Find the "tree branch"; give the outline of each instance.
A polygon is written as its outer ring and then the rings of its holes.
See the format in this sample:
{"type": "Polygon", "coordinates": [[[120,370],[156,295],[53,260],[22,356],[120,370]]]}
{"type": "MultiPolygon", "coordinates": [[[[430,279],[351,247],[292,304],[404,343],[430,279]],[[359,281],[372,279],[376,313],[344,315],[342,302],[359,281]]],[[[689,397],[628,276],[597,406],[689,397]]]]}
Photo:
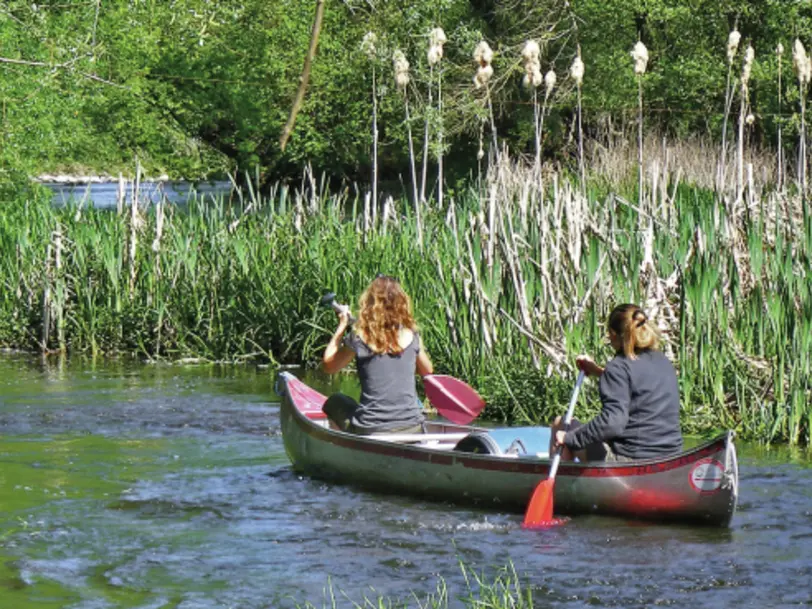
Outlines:
{"type": "Polygon", "coordinates": [[[301,107],[306,91],[310,75],[312,63],[315,56],[324,15],[325,5],[325,0],[316,0],[316,11],[309,49],[305,59],[299,85],[288,120],[284,128],[280,137],[279,144],[281,151],[284,151],[294,127],[297,115],[301,107]]]}

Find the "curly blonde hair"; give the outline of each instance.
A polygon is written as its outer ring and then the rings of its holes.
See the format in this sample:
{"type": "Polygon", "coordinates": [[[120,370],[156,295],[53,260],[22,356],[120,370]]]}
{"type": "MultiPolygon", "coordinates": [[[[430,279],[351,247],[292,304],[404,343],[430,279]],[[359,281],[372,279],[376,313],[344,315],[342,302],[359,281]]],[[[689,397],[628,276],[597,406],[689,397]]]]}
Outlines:
{"type": "Polygon", "coordinates": [[[411,301],[396,279],[385,275],[378,275],[361,296],[359,300],[359,313],[355,328],[369,348],[376,353],[398,354],[404,350],[398,342],[401,329],[416,331],[416,324],[413,316],[411,301]]]}

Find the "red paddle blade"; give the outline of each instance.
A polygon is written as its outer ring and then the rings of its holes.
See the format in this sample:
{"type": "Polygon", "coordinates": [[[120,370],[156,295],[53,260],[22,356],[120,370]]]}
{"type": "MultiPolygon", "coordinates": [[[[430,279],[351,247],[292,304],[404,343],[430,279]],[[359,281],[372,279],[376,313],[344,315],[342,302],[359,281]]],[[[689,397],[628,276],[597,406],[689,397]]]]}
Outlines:
{"type": "Polygon", "coordinates": [[[476,418],[485,406],[484,400],[467,384],[453,377],[442,375],[428,375],[423,377],[425,391],[429,400],[441,416],[456,424],[467,425],[476,418]]]}
{"type": "Polygon", "coordinates": [[[554,479],[548,479],[539,483],[536,487],[527,508],[523,525],[524,528],[537,528],[553,526],[560,523],[553,518],[553,503],[554,479]]]}

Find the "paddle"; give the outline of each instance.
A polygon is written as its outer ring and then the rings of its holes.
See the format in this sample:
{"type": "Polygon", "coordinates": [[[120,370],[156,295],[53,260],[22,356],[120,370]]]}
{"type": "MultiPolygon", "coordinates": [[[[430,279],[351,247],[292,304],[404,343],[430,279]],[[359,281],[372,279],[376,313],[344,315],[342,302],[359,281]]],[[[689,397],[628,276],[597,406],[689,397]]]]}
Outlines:
{"type": "MultiPolygon", "coordinates": [[[[461,425],[466,425],[472,422],[480,413],[486,404],[475,390],[461,380],[445,375],[424,375],[423,379],[426,395],[439,414],[453,423],[461,425]]],[[[336,296],[333,292],[325,294],[321,301],[321,306],[330,306],[340,313],[349,312],[349,308],[335,300],[336,296]]],[[[354,322],[355,318],[350,314],[350,323],[354,322]]]]}
{"type": "MultiPolygon", "coordinates": [[[[553,495],[555,478],[559,465],[563,446],[559,447],[556,451],[552,461],[547,479],[540,482],[535,489],[528,505],[523,524],[524,528],[540,528],[560,524],[553,517],[553,495]]],[[[585,373],[582,369],[578,375],[575,387],[563,423],[563,429],[568,429],[571,422],[579,391],[585,377],[585,373]]]]}

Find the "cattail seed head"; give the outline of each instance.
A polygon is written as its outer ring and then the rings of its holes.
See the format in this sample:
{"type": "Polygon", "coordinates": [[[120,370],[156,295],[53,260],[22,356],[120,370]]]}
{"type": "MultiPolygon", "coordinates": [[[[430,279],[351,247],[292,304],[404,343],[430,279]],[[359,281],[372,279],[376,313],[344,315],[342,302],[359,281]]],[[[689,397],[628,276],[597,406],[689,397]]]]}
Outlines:
{"type": "Polygon", "coordinates": [[[525,45],[522,51],[522,56],[526,63],[534,60],[538,60],[540,56],[540,48],[538,44],[535,40],[528,40],[525,45]]]}
{"type": "Polygon", "coordinates": [[[446,35],[443,29],[438,27],[431,30],[429,36],[429,40],[430,46],[438,46],[442,47],[447,41],[446,35]]]}
{"type": "Polygon", "coordinates": [[[522,56],[524,60],[525,75],[523,81],[523,85],[527,88],[537,88],[543,81],[539,57],[540,55],[540,49],[538,43],[533,40],[528,40],[525,45],[522,52],[522,56]]]}
{"type": "Polygon", "coordinates": [[[776,53],[779,57],[783,56],[784,52],[784,47],[782,43],[778,43],[777,47],[776,48],[776,53]]]}
{"type": "Polygon", "coordinates": [[[434,66],[440,63],[443,56],[443,46],[447,41],[446,35],[442,28],[434,28],[429,35],[429,49],[427,55],[428,62],[430,66],[434,66]]]}
{"type": "Polygon", "coordinates": [[[727,51],[728,61],[732,62],[737,52],[738,48],[741,38],[741,34],[735,29],[730,32],[727,44],[727,51]]]}
{"type": "Polygon", "coordinates": [[[745,53],[742,74],[742,82],[746,87],[751,76],[752,66],[755,57],[755,53],[752,45],[748,45],[747,49],[745,53]]]}
{"type": "Polygon", "coordinates": [[[646,72],[649,55],[646,46],[639,40],[634,47],[631,53],[635,63],[634,71],[636,75],[644,75],[646,72]]]}
{"type": "Polygon", "coordinates": [[[377,35],[373,32],[368,32],[363,38],[360,47],[361,51],[370,59],[374,59],[376,57],[377,49],[376,47],[377,43],[377,35]]]}
{"type": "Polygon", "coordinates": [[[487,42],[481,41],[475,48],[473,56],[474,60],[479,64],[474,79],[474,84],[477,89],[486,86],[493,74],[493,69],[491,65],[493,58],[493,52],[487,42]]]}
{"type": "Polygon", "coordinates": [[[585,67],[579,52],[579,53],[574,59],[570,69],[570,75],[575,82],[578,87],[582,86],[585,69],[585,67]]]}
{"type": "Polygon", "coordinates": [[[393,54],[393,64],[395,75],[395,81],[398,89],[403,90],[407,87],[410,81],[410,76],[409,71],[410,65],[404,53],[397,49],[393,54]]]}
{"type": "Polygon", "coordinates": [[[755,116],[751,113],[749,114],[748,114],[745,120],[746,124],[749,126],[754,124],[755,120],[755,116]]]}
{"type": "Polygon", "coordinates": [[[545,93],[548,97],[551,94],[556,84],[557,78],[556,73],[551,68],[546,74],[544,78],[546,90],[545,93]]]}
{"type": "Polygon", "coordinates": [[[482,66],[482,65],[491,63],[493,59],[493,51],[485,40],[479,42],[475,48],[473,56],[474,60],[482,66]]]}
{"type": "Polygon", "coordinates": [[[797,73],[800,86],[804,87],[808,85],[812,76],[812,67],[804,46],[799,39],[796,39],[793,47],[793,63],[797,73]]]}

